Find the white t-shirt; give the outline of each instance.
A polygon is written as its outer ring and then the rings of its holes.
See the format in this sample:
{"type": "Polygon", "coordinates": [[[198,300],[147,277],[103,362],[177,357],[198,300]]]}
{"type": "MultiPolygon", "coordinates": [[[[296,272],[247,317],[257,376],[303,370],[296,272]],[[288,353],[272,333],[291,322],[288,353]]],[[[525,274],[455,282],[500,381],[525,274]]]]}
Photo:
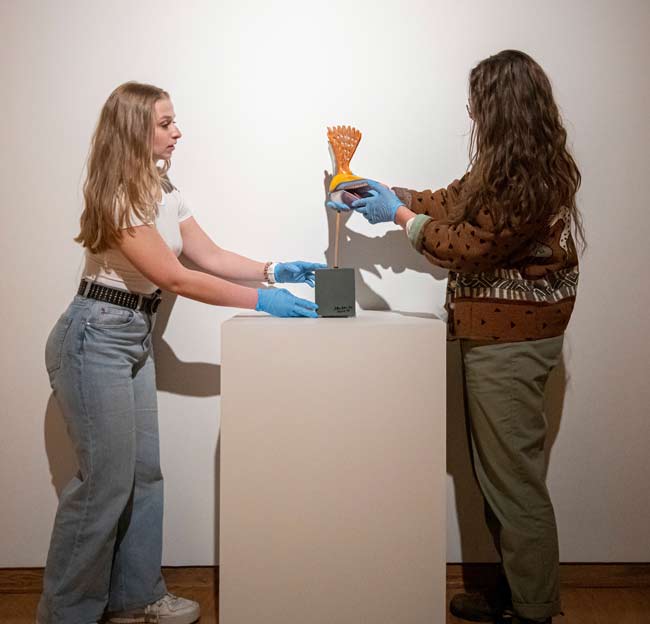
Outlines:
{"type": "MultiPolygon", "coordinates": [[[[83,278],[108,286],[127,290],[135,293],[152,294],[158,287],[140,273],[118,249],[114,248],[98,254],[93,254],[86,249],[85,267],[82,274],[83,278]]],[[[170,193],[163,192],[162,199],[158,204],[158,215],[155,220],[155,226],[162,238],[174,253],[178,256],[182,253],[182,241],[179,224],[193,215],[184,202],[182,194],[174,187],[170,193]]],[[[134,216],[130,219],[134,226],[145,224],[134,216]]]]}

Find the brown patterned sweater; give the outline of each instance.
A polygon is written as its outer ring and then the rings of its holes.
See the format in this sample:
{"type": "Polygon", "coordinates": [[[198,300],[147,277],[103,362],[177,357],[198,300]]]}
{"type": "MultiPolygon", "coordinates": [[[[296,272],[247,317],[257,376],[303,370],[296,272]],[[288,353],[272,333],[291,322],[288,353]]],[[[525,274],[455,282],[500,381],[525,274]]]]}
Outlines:
{"type": "Polygon", "coordinates": [[[461,196],[467,175],[438,191],[425,190],[420,192],[402,188],[393,189],[407,207],[417,214],[409,229],[409,238],[414,248],[434,264],[449,270],[446,304],[450,337],[503,342],[512,342],[547,338],[564,334],[573,309],[578,281],[578,259],[570,231],[570,216],[565,208],[551,219],[527,224],[515,230],[505,229],[497,234],[489,212],[483,209],[473,222],[450,223],[448,217],[461,196]]]}

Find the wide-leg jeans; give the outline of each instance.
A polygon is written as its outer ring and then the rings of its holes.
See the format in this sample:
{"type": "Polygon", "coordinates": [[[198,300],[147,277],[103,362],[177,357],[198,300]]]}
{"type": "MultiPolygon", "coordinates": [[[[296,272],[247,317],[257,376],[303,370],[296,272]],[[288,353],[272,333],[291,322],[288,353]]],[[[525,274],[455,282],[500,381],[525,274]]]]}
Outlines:
{"type": "Polygon", "coordinates": [[[163,480],[160,468],[155,375],[151,344],[154,319],[147,313],[77,296],[55,325],[47,341],[45,359],[52,389],[61,409],[78,460],[79,470],[61,493],[52,534],[37,617],[39,624],[88,624],[99,621],[105,611],[118,611],[138,608],[157,600],[167,592],[161,575],[163,480]]]}
{"type": "Polygon", "coordinates": [[[495,542],[512,595],[514,610],[519,616],[535,620],[543,620],[560,612],[558,538],[553,506],[545,483],[546,465],[544,449],[547,427],[544,411],[544,390],[550,372],[560,361],[564,336],[551,338],[525,342],[488,344],[469,340],[461,340],[463,359],[466,400],[475,473],[485,501],[486,520],[495,542]]]}

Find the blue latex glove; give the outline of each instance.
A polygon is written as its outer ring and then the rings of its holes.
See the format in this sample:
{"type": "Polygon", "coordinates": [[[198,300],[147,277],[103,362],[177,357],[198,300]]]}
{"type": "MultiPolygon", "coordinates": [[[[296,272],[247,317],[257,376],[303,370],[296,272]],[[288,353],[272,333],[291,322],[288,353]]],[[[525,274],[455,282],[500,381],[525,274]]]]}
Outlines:
{"type": "Polygon", "coordinates": [[[305,317],[318,318],[316,311],[318,307],[315,303],[295,296],[285,289],[260,289],[258,291],[258,300],[255,310],[266,312],[274,316],[281,317],[305,317]]]}
{"type": "Polygon", "coordinates": [[[326,201],[326,206],[332,209],[340,211],[351,211],[352,209],[351,207],[347,205],[340,202],[337,202],[331,199],[330,199],[326,201]]]}
{"type": "Polygon", "coordinates": [[[295,261],[286,263],[278,263],[275,265],[274,272],[275,281],[279,283],[306,283],[313,288],[315,284],[315,277],[314,270],[327,268],[327,264],[305,262],[303,261],[295,261]]]}
{"type": "Polygon", "coordinates": [[[364,179],[340,183],[333,192],[328,193],[326,204],[327,207],[340,211],[352,211],[351,204],[370,190],[365,180],[364,179]]]}
{"type": "Polygon", "coordinates": [[[371,224],[394,221],[397,210],[404,203],[391,190],[378,182],[371,180],[367,180],[367,184],[369,188],[368,197],[364,197],[351,203],[352,208],[363,215],[371,224]]]}

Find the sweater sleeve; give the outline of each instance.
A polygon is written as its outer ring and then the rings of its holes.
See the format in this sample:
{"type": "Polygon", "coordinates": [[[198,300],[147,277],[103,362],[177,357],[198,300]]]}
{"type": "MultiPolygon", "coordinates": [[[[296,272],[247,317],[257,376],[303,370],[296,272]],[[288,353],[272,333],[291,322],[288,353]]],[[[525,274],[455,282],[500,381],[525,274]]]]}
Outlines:
{"type": "Polygon", "coordinates": [[[433,264],[459,272],[482,272],[505,266],[509,258],[519,253],[535,239],[548,224],[544,218],[522,224],[515,229],[505,228],[497,233],[488,209],[483,209],[478,216],[475,223],[466,222],[452,223],[445,219],[437,220],[427,215],[417,215],[409,233],[409,239],[416,250],[421,253],[433,264]]]}
{"type": "Polygon", "coordinates": [[[454,180],[449,186],[433,191],[428,189],[423,191],[417,191],[405,188],[397,187],[392,189],[399,198],[404,204],[408,208],[417,215],[425,215],[437,220],[441,220],[447,218],[450,212],[458,203],[462,188],[467,176],[467,174],[460,179],[454,180]]]}

